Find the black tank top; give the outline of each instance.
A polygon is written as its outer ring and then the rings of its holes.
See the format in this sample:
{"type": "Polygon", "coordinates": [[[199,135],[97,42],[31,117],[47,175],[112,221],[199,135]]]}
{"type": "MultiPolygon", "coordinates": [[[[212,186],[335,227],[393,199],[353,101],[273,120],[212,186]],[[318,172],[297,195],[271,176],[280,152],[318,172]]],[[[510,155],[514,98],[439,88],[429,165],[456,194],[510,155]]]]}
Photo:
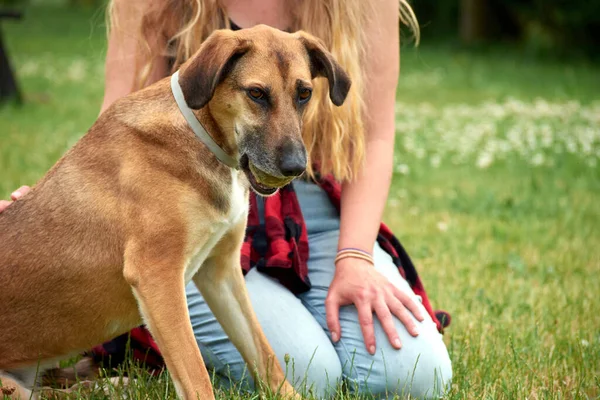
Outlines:
{"type": "Polygon", "coordinates": [[[230,19],[229,20],[230,25],[231,29],[231,30],[236,31],[242,29],[241,27],[236,24],[230,19]]]}

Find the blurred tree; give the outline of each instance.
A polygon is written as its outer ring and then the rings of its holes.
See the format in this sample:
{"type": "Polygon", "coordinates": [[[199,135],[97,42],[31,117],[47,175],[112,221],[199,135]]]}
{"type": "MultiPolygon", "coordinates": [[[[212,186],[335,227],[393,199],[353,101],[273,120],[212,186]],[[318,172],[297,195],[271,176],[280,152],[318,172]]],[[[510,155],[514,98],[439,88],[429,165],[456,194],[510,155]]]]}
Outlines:
{"type": "Polygon", "coordinates": [[[575,54],[600,57],[597,50],[600,46],[600,1],[595,0],[446,0],[442,2],[435,0],[413,0],[412,5],[420,22],[424,40],[430,39],[457,40],[466,45],[500,42],[516,42],[522,44],[524,48],[537,52],[550,53],[559,56],[567,56],[575,54]]]}
{"type": "Polygon", "coordinates": [[[460,37],[462,41],[467,44],[472,44],[476,42],[487,38],[488,34],[487,28],[488,24],[488,10],[489,2],[486,0],[460,0],[460,37]]]}
{"type": "Polygon", "coordinates": [[[531,0],[527,1],[515,0],[505,0],[507,6],[516,16],[522,29],[522,40],[530,46],[544,50],[556,51],[566,55],[576,52],[584,53],[593,56],[598,56],[597,51],[600,41],[600,2],[596,1],[576,0],[571,1],[559,0],[531,0]]]}
{"type": "Polygon", "coordinates": [[[96,7],[98,7],[106,5],[108,1],[106,0],[68,0],[69,4],[72,6],[96,7]]]}
{"type": "MultiPolygon", "coordinates": [[[[5,47],[1,27],[0,28],[0,101],[10,98],[14,98],[19,103],[21,103],[22,98],[11,64],[8,53],[5,47]]],[[[22,18],[22,13],[16,10],[12,9],[10,5],[0,5],[0,24],[4,19],[18,20],[22,18]]]]}
{"type": "Polygon", "coordinates": [[[25,5],[26,1],[24,0],[0,0],[0,9],[3,8],[13,8],[16,6],[21,6],[25,5]]]}

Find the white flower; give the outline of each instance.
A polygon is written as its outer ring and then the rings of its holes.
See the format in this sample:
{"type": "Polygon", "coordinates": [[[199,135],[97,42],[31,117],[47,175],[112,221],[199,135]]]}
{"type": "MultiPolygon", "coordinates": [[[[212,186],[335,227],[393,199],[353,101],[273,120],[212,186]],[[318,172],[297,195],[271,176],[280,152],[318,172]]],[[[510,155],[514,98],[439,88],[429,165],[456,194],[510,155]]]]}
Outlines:
{"type": "Polygon", "coordinates": [[[28,76],[35,75],[39,72],[40,68],[40,63],[35,61],[28,61],[22,64],[18,69],[18,71],[23,77],[28,76]]]}
{"type": "Polygon", "coordinates": [[[405,175],[409,174],[410,170],[409,166],[405,164],[400,164],[396,166],[396,172],[401,173],[399,174],[405,175]]]}
{"type": "Polygon", "coordinates": [[[493,161],[493,157],[491,154],[487,153],[482,153],[478,158],[477,162],[477,166],[482,169],[487,168],[491,165],[493,161]]]}
{"type": "Polygon", "coordinates": [[[544,162],[544,155],[540,153],[536,153],[532,158],[531,160],[531,164],[535,166],[539,166],[543,164],[544,162]]]}
{"type": "Polygon", "coordinates": [[[447,222],[441,221],[437,223],[437,227],[439,231],[444,232],[446,232],[448,229],[448,224],[446,223],[447,222]]]}
{"type": "MultiPolygon", "coordinates": [[[[581,161],[593,166],[600,158],[600,100],[590,104],[582,104],[578,101],[558,102],[540,98],[527,102],[511,98],[503,102],[486,101],[478,105],[466,104],[452,104],[436,107],[428,103],[415,104],[399,103],[396,108],[398,115],[396,127],[406,153],[420,159],[429,156],[428,162],[433,167],[438,167],[443,159],[456,164],[474,163],[478,168],[487,168],[493,163],[517,158],[537,166],[551,168],[567,152],[581,161]]],[[[424,78],[422,73],[417,80],[424,78]]]]}
{"type": "Polygon", "coordinates": [[[85,77],[86,73],[86,63],[82,60],[74,60],[69,66],[67,70],[66,74],[69,80],[76,82],[82,81],[85,77]]]}

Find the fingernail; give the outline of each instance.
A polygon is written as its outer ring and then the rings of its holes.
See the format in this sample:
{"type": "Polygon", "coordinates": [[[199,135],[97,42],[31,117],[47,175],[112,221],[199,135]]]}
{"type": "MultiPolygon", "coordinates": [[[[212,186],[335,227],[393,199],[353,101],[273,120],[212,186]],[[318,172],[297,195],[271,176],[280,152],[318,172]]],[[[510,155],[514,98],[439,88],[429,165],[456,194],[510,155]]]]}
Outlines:
{"type": "Polygon", "coordinates": [[[370,355],[371,353],[372,355],[375,354],[375,347],[376,346],[372,345],[369,348],[370,355]]]}
{"type": "Polygon", "coordinates": [[[401,342],[399,338],[396,338],[393,343],[396,348],[401,348],[401,342]]]}
{"type": "Polygon", "coordinates": [[[416,336],[417,335],[419,334],[419,331],[415,326],[412,330],[412,334],[416,336]]]}
{"type": "Polygon", "coordinates": [[[339,339],[337,332],[335,332],[335,331],[331,333],[332,339],[332,340],[334,343],[338,341],[339,339]]]}
{"type": "Polygon", "coordinates": [[[15,200],[19,199],[22,195],[22,193],[18,191],[16,191],[11,194],[11,197],[15,200]]]}

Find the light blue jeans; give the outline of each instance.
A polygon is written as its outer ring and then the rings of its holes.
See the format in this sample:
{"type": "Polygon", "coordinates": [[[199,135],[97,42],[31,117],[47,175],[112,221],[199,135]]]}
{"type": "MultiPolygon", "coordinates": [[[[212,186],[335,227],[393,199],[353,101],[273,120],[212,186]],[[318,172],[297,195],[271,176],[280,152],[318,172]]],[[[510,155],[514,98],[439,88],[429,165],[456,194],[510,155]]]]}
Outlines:
{"type": "MultiPolygon", "coordinates": [[[[335,392],[337,386],[343,379],[351,391],[372,395],[377,398],[388,398],[396,394],[424,398],[439,397],[450,385],[452,370],[448,353],[440,333],[414,293],[399,273],[390,256],[375,243],[374,250],[375,268],[401,290],[413,296],[426,318],[424,322],[415,321],[420,332],[417,337],[411,336],[400,321],[396,319],[396,327],[403,345],[399,351],[392,347],[378,320],[374,317],[377,348],[376,355],[370,355],[366,350],[355,306],[345,306],[340,309],[341,340],[333,345],[326,323],[324,302],[334,274],[334,262],[339,234],[339,219],[337,211],[330,202],[325,192],[315,184],[297,180],[294,185],[307,226],[310,255],[308,262],[309,277],[312,284],[311,290],[298,296],[294,295],[277,281],[253,268],[246,276],[246,282],[253,307],[263,330],[290,382],[301,393],[311,393],[318,398],[324,398],[335,392]],[[286,366],[284,359],[286,353],[290,358],[286,366]]],[[[190,317],[197,341],[207,366],[227,384],[245,388],[252,388],[253,384],[241,355],[229,340],[192,282],[186,287],[190,317]]],[[[258,202],[262,217],[262,202],[258,202]]]]}

